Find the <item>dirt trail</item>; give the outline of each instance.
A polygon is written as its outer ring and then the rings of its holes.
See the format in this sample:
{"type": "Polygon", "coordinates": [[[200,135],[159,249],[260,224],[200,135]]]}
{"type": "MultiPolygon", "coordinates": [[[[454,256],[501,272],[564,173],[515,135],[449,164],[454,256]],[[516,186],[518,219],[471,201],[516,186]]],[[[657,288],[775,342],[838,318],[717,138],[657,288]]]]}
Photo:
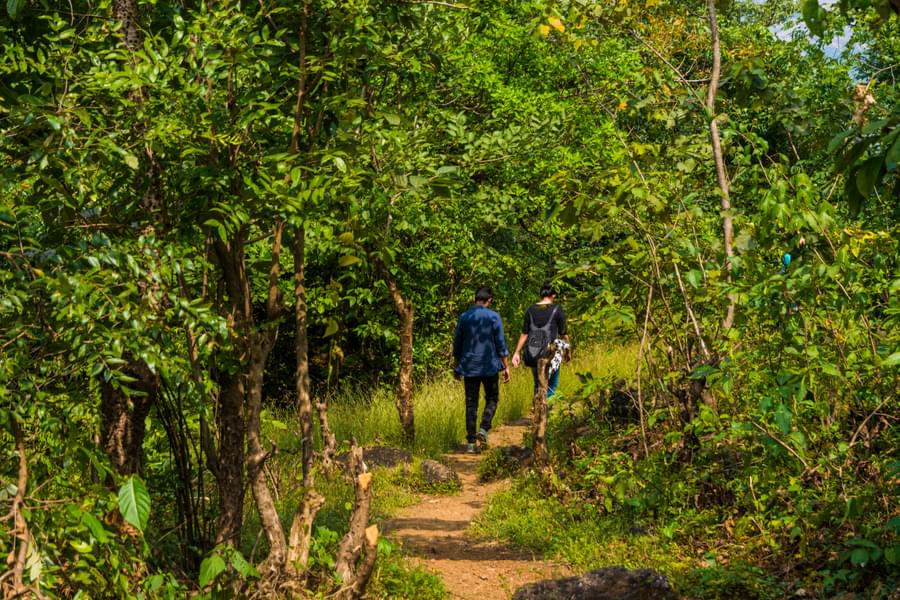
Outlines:
{"type": "MultiPolygon", "coordinates": [[[[482,456],[465,454],[460,452],[445,456],[449,465],[459,474],[463,489],[459,495],[440,497],[426,497],[418,504],[405,508],[394,518],[384,524],[385,532],[390,538],[400,543],[407,554],[411,555],[415,561],[441,576],[452,598],[467,600],[506,600],[523,584],[543,579],[560,577],[570,574],[563,566],[545,561],[531,555],[528,551],[493,541],[475,539],[466,531],[471,521],[484,507],[490,495],[508,486],[508,481],[480,483],[477,477],[477,465],[482,456]]],[[[524,422],[496,427],[491,433],[489,441],[492,447],[520,444],[527,427],[524,422]]]]}

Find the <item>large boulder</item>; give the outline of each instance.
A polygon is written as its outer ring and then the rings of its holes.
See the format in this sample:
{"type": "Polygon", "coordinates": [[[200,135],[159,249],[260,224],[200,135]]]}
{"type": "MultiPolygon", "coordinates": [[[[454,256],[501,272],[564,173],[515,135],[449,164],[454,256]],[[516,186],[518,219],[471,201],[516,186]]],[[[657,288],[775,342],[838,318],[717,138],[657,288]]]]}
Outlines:
{"type": "Polygon", "coordinates": [[[645,569],[632,571],[616,566],[598,569],[581,575],[554,580],[546,580],[526,585],[518,589],[514,595],[512,600],[675,600],[679,598],[671,588],[665,576],[653,570],[645,569]]]}

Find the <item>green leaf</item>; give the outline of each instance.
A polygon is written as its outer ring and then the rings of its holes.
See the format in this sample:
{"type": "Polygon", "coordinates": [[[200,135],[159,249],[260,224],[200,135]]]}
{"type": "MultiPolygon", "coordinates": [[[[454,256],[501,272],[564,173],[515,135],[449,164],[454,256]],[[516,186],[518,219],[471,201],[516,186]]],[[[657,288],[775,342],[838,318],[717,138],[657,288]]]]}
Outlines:
{"type": "Polygon", "coordinates": [[[847,175],[844,188],[844,197],[848,204],[851,216],[855,216],[860,212],[864,199],[864,197],[860,193],[855,183],[855,180],[857,171],[855,168],[851,173],[847,175]]]}
{"type": "Polygon", "coordinates": [[[338,157],[334,157],[333,161],[336,168],[342,173],[346,173],[347,169],[346,163],[342,158],[338,157]]]}
{"type": "Polygon", "coordinates": [[[685,279],[689,282],[692,287],[697,288],[701,287],[703,280],[703,274],[699,270],[693,269],[685,273],[685,279]]]}
{"type": "Polygon", "coordinates": [[[338,263],[340,267],[346,267],[354,265],[363,262],[359,257],[352,255],[345,255],[339,258],[338,263]]]}
{"type": "Polygon", "coordinates": [[[86,526],[96,540],[101,543],[106,543],[109,537],[107,532],[99,520],[92,514],[88,512],[82,512],[81,522],[86,526]]]}
{"type": "Polygon", "coordinates": [[[900,352],[895,352],[889,356],[882,362],[882,366],[888,367],[895,366],[900,364],[900,352]]]}
{"type": "Polygon", "coordinates": [[[225,570],[226,565],[222,557],[218,555],[212,555],[203,560],[200,567],[199,578],[199,587],[204,588],[210,584],[219,575],[225,570]]]}
{"type": "Polygon", "coordinates": [[[775,422],[783,434],[788,434],[791,430],[792,413],[785,404],[780,404],[774,415],[775,422]]]}
{"type": "Polygon", "coordinates": [[[7,0],[7,11],[9,15],[13,20],[17,20],[20,16],[25,7],[25,0],[7,0]]]}
{"type": "Polygon", "coordinates": [[[804,0],[802,11],[803,18],[810,31],[815,35],[820,37],[824,34],[824,30],[822,22],[823,12],[817,0],[804,0]]]}
{"type": "Polygon", "coordinates": [[[847,138],[854,134],[856,130],[854,129],[850,129],[842,132],[833,137],[829,144],[827,151],[830,154],[834,153],[839,147],[842,147],[847,138]]]}
{"type": "Polygon", "coordinates": [[[324,336],[326,338],[331,336],[338,332],[339,328],[337,321],[333,319],[329,319],[327,324],[326,329],[324,336]]]}
{"type": "Polygon", "coordinates": [[[118,504],[120,512],[126,521],[142,531],[144,530],[149,519],[150,511],[150,496],[143,482],[136,475],[128,478],[119,490],[118,495],[118,504]]]}
{"type": "Polygon", "coordinates": [[[850,559],[851,563],[857,566],[864,566],[869,560],[869,551],[864,548],[856,548],[851,552],[850,559]]]}
{"type": "Polygon", "coordinates": [[[858,190],[864,198],[868,197],[872,193],[880,175],[883,159],[880,155],[869,159],[863,163],[856,175],[856,185],[858,190]]]}
{"type": "Polygon", "coordinates": [[[258,571],[246,560],[240,552],[235,549],[231,552],[230,561],[232,567],[244,578],[253,577],[258,577],[259,575],[258,571]]]}
{"type": "Polygon", "coordinates": [[[900,136],[899,134],[891,147],[888,151],[885,156],[885,161],[886,165],[888,165],[900,163],[900,136]]]}
{"type": "Polygon", "coordinates": [[[124,160],[127,166],[134,170],[137,170],[139,166],[138,158],[132,154],[128,153],[124,155],[124,160]]]}

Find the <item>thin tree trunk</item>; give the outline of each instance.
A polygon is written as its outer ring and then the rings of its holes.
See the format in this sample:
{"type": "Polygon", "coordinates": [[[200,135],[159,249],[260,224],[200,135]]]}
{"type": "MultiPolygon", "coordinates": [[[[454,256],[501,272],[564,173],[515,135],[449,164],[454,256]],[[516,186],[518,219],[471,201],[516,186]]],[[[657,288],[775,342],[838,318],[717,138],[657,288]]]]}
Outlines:
{"type": "Polygon", "coordinates": [[[266,328],[252,333],[246,410],[248,457],[248,476],[263,528],[269,543],[269,554],[264,564],[268,565],[276,576],[283,566],[287,552],[285,533],[270,489],[263,470],[265,462],[269,456],[262,446],[260,418],[262,405],[262,390],[266,361],[274,345],[277,331],[276,325],[281,312],[278,283],[283,222],[279,221],[275,223],[268,290],[266,328]]]}
{"type": "Polygon", "coordinates": [[[553,353],[549,347],[544,356],[538,359],[537,365],[538,387],[533,397],[532,410],[532,438],[535,466],[540,470],[546,469],[549,465],[549,455],[546,442],[546,434],[548,419],[548,406],[547,397],[549,378],[549,369],[553,353]]]}
{"type": "Polygon", "coordinates": [[[388,288],[397,313],[399,318],[400,360],[396,398],[395,402],[401,424],[403,439],[405,444],[412,444],[415,439],[413,396],[413,339],[414,313],[411,301],[403,297],[397,283],[384,264],[376,260],[377,265],[388,288]]]}
{"type": "Polygon", "coordinates": [[[295,349],[296,357],[295,380],[301,435],[302,469],[304,487],[309,488],[313,455],[313,438],[312,405],[309,376],[306,290],[305,289],[305,230],[302,225],[294,228],[294,242],[292,247],[294,263],[295,319],[295,349]]]}
{"type": "MultiPolygon", "coordinates": [[[[732,268],[731,259],[734,255],[733,244],[733,218],[731,212],[729,185],[718,128],[715,111],[715,104],[721,71],[721,62],[720,41],[715,4],[715,0],[707,0],[707,8],[710,27],[713,63],[705,105],[708,113],[710,134],[718,184],[720,189],[720,202],[722,211],[724,247],[726,256],[725,268],[728,275],[728,282],[731,283],[732,268]]],[[[733,325],[735,315],[736,299],[734,293],[728,293],[729,303],[726,315],[722,323],[723,330],[729,330],[733,325]]]]}
{"type": "Polygon", "coordinates": [[[341,587],[334,596],[343,599],[356,599],[362,597],[373,568],[377,552],[377,543],[379,535],[378,527],[374,525],[367,527],[370,511],[372,492],[372,474],[366,471],[362,449],[354,444],[350,454],[350,472],[355,488],[355,498],[348,531],[339,544],[336,559],[335,570],[341,581],[341,587]]]}
{"type": "Polygon", "coordinates": [[[10,598],[27,597],[33,593],[40,597],[39,588],[30,589],[24,582],[25,567],[31,546],[33,542],[23,510],[24,501],[28,482],[28,465],[23,434],[16,419],[12,417],[11,422],[16,452],[18,456],[18,472],[16,492],[13,498],[10,511],[2,520],[12,520],[13,524],[9,532],[12,539],[12,550],[7,558],[12,576],[12,584],[9,588],[5,583],[0,588],[4,598],[10,598]]]}
{"type": "Polygon", "coordinates": [[[645,346],[647,342],[648,328],[652,303],[654,287],[652,282],[648,289],[645,317],[637,362],[636,377],[637,392],[636,405],[639,413],[642,447],[645,459],[649,455],[646,432],[646,414],[642,392],[642,384],[641,373],[645,346]]]}
{"type": "Polygon", "coordinates": [[[326,469],[331,469],[334,467],[337,451],[337,446],[336,439],[329,425],[327,403],[325,399],[321,398],[316,403],[317,414],[318,414],[320,434],[322,438],[323,444],[321,455],[322,466],[326,469]]]}

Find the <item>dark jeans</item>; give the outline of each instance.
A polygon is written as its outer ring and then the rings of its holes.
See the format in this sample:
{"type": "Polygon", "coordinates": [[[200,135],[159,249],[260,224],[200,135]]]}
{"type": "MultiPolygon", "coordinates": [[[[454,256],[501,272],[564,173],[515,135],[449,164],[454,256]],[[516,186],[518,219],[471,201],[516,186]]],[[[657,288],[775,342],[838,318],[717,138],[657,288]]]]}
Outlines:
{"type": "MultiPolygon", "coordinates": [[[[548,381],[547,397],[548,399],[553,396],[558,386],[559,379],[561,368],[549,374],[548,381]]],[[[534,384],[534,389],[533,393],[537,394],[539,385],[537,369],[536,367],[531,367],[534,384]]]]}
{"type": "Polygon", "coordinates": [[[479,400],[480,387],[484,385],[485,395],[485,404],[480,427],[486,431],[490,430],[493,417],[497,407],[499,396],[499,373],[492,376],[470,377],[464,377],[466,412],[466,423],[467,441],[473,444],[476,440],[476,424],[479,400]]]}

